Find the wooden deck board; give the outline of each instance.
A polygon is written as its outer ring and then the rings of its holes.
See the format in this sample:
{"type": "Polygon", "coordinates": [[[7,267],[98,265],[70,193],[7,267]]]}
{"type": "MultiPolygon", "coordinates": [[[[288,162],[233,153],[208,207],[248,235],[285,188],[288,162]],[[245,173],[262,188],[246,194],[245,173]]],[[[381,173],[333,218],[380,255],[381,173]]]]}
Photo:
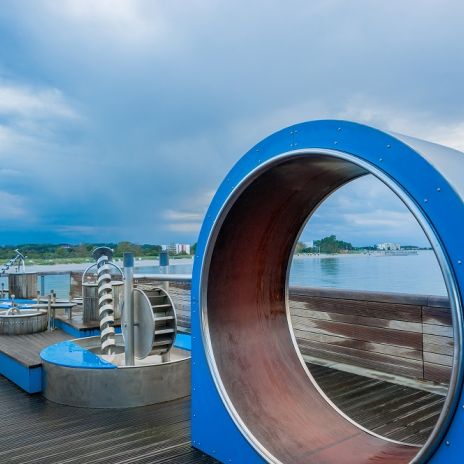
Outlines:
{"type": "Polygon", "coordinates": [[[28,395],[0,376],[0,403],[2,410],[2,422],[0,428],[0,462],[7,462],[11,464],[40,463],[46,464],[61,463],[160,463],[191,464],[196,463],[213,464],[217,461],[192,448],[190,441],[190,399],[186,398],[172,402],[132,409],[112,410],[96,410],[63,406],[48,401],[39,395],[28,395]]]}
{"type": "MultiPolygon", "coordinates": [[[[75,328],[80,330],[87,329],[100,329],[99,321],[93,321],[83,322],[83,314],[81,310],[73,310],[72,317],[71,321],[67,314],[61,313],[56,313],[56,318],[66,323],[71,325],[75,328]]],[[[120,326],[120,320],[115,320],[114,324],[115,328],[120,326]]]]}
{"type": "Polygon", "coordinates": [[[355,374],[335,370],[324,366],[309,364],[308,366],[315,379],[330,399],[345,413],[360,425],[381,435],[400,441],[417,444],[423,444],[432,430],[441,411],[445,397],[424,391],[383,381],[366,381],[365,377],[355,374]]]}
{"type": "MultiPolygon", "coordinates": [[[[30,395],[20,390],[4,378],[0,376],[0,407],[2,411],[2,423],[0,427],[0,462],[19,463],[75,463],[79,462],[100,463],[112,462],[117,463],[216,463],[216,461],[191,448],[190,444],[189,399],[139,408],[114,411],[76,408],[58,405],[48,401],[39,395],[30,395]]],[[[424,443],[436,422],[445,398],[432,393],[336,370],[328,367],[311,364],[309,368],[315,379],[335,404],[356,422],[377,433],[396,440],[419,444],[424,443]]],[[[0,337],[0,349],[15,358],[29,362],[40,363],[39,354],[43,347],[71,337],[59,330],[32,335],[0,337]]]]}
{"type": "Polygon", "coordinates": [[[0,335],[0,351],[11,358],[28,367],[33,367],[41,365],[40,354],[42,349],[52,344],[71,339],[71,336],[59,330],[56,330],[52,332],[47,331],[39,333],[27,335],[0,335]]]}

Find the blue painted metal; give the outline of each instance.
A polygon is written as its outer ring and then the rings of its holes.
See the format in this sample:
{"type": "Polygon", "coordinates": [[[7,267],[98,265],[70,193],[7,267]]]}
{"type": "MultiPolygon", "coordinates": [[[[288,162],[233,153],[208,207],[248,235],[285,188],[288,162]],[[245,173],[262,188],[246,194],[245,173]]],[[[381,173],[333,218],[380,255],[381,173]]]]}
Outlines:
{"type": "MultiPolygon", "coordinates": [[[[240,159],[220,186],[209,207],[200,232],[196,252],[192,280],[191,302],[192,314],[192,441],[194,446],[224,462],[255,464],[264,462],[262,458],[242,435],[228,413],[219,395],[209,368],[202,339],[201,302],[201,274],[208,239],[221,210],[236,187],[258,166],[288,151],[310,149],[337,150],[352,155],[376,168],[392,179],[408,194],[433,227],[439,239],[458,287],[462,302],[464,294],[464,249],[462,239],[464,228],[464,205],[460,187],[448,180],[446,173],[420,152],[424,150],[433,150],[430,144],[413,143],[410,139],[390,134],[356,123],[329,120],[303,123],[282,130],[261,141],[240,159]]],[[[456,396],[456,405],[463,405],[452,409],[452,422],[443,440],[428,462],[435,464],[455,463],[464,461],[464,442],[461,437],[464,426],[464,398],[462,388],[462,379],[458,379],[458,392],[456,396]]],[[[464,163],[461,159],[461,170],[464,163]]]]}
{"type": "Polygon", "coordinates": [[[64,341],[45,348],[41,351],[40,356],[42,361],[66,367],[75,368],[98,369],[112,369],[117,368],[117,366],[101,358],[94,353],[72,341],[64,341]]]}
{"type": "MultiPolygon", "coordinates": [[[[63,320],[59,319],[55,319],[55,327],[63,331],[76,338],[81,338],[95,336],[100,336],[100,329],[98,328],[86,329],[88,328],[77,328],[73,326],[69,323],[63,320]]],[[[121,333],[121,327],[115,327],[115,333],[121,333]]]]}
{"type": "Polygon", "coordinates": [[[22,364],[7,355],[3,353],[0,353],[0,374],[7,378],[29,393],[37,393],[42,391],[42,366],[37,366],[29,367],[22,364]]]}
{"type": "Polygon", "coordinates": [[[159,261],[159,265],[163,267],[168,266],[169,266],[169,256],[168,251],[163,250],[160,252],[159,261]]]}
{"type": "Polygon", "coordinates": [[[186,350],[191,351],[191,338],[190,334],[186,334],[177,332],[176,337],[174,342],[174,346],[178,348],[186,350]]]}

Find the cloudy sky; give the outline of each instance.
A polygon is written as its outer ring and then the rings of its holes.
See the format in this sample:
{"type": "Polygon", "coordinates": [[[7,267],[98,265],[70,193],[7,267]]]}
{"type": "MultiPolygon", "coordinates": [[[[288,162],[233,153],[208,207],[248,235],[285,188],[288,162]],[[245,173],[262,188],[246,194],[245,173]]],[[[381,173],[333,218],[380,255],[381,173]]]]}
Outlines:
{"type": "MultiPolygon", "coordinates": [[[[464,149],[464,53],[463,2],[441,1],[227,1],[15,0],[0,0],[0,205],[0,243],[108,241],[128,240],[151,243],[181,241],[194,242],[211,196],[232,165],[256,142],[278,129],[303,120],[326,118],[350,119],[464,149]]],[[[310,240],[331,232],[356,244],[390,240],[419,243],[418,229],[396,199],[380,185],[366,178],[339,191],[315,216],[302,239],[310,240]]]]}

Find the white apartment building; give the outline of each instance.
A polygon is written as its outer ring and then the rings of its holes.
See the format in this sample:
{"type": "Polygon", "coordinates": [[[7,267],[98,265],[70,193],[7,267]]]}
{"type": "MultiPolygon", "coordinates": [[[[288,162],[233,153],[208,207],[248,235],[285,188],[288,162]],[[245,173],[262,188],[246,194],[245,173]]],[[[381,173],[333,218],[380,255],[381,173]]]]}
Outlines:
{"type": "Polygon", "coordinates": [[[386,242],[385,243],[381,243],[376,245],[376,247],[378,250],[387,251],[396,251],[401,249],[401,245],[396,243],[392,243],[386,242]]]}
{"type": "Polygon", "coordinates": [[[174,254],[179,254],[181,253],[190,254],[191,250],[191,248],[190,244],[184,244],[174,243],[176,244],[165,245],[161,245],[162,250],[167,250],[169,253],[174,254]]]}

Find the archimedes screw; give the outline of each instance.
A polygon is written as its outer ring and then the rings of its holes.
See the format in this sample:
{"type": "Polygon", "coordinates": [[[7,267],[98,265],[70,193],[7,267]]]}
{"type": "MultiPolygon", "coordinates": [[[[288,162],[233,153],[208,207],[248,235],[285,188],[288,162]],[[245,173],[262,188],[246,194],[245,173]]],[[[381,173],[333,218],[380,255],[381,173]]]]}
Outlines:
{"type": "Polygon", "coordinates": [[[113,252],[109,247],[99,247],[94,250],[92,254],[97,263],[97,272],[98,300],[101,337],[101,350],[102,354],[114,354],[116,343],[115,340],[114,315],[113,294],[109,262],[112,258],[113,252]]]}

